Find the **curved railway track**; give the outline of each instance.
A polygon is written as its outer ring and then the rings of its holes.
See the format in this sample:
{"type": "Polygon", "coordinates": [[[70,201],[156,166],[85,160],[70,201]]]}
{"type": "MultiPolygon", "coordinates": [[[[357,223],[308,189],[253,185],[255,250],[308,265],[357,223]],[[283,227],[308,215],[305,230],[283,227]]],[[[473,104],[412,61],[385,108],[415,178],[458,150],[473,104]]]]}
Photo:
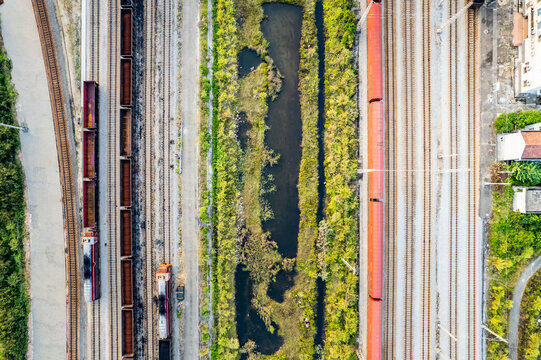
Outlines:
{"type": "Polygon", "coordinates": [[[47,76],[53,115],[53,121],[57,148],[62,196],[65,228],[66,232],[66,264],[68,293],[67,298],[67,359],[78,359],[79,298],[78,265],[77,251],[78,245],[77,213],[75,181],[69,138],[69,124],[70,119],[66,114],[65,103],[62,88],[62,83],[54,41],[45,0],[34,0],[32,1],[42,48],[47,76]]]}

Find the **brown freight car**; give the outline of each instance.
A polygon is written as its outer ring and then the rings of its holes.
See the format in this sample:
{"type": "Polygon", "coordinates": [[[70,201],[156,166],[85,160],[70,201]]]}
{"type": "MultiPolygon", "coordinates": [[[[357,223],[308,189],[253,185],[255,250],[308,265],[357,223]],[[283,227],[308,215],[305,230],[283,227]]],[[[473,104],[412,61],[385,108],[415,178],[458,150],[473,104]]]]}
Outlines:
{"type": "Polygon", "coordinates": [[[121,207],[131,207],[131,161],[127,159],[120,160],[121,170],[120,176],[121,180],[121,207]]]}
{"type": "Polygon", "coordinates": [[[122,353],[123,357],[126,356],[133,356],[134,348],[134,340],[133,333],[134,335],[133,322],[133,313],[132,309],[123,309],[122,312],[122,353]]]}
{"type": "Polygon", "coordinates": [[[126,307],[133,306],[133,287],[132,266],[132,262],[129,258],[121,261],[121,275],[122,287],[121,291],[122,307],[126,307]]]}
{"type": "Polygon", "coordinates": [[[121,12],[121,56],[132,56],[132,13],[131,9],[122,9],[121,12]]]}
{"type": "Polygon", "coordinates": [[[128,257],[132,255],[132,245],[131,210],[120,210],[120,218],[121,224],[120,228],[121,234],[121,257],[128,257]]]}
{"type": "Polygon", "coordinates": [[[120,146],[121,156],[130,157],[131,155],[131,109],[121,109],[120,113],[121,123],[120,125],[121,129],[121,133],[120,146]]]}
{"type": "Polygon", "coordinates": [[[132,102],[131,91],[132,93],[132,63],[131,59],[121,59],[121,72],[120,77],[121,93],[120,106],[131,106],[132,102]]]}
{"type": "Polygon", "coordinates": [[[84,205],[83,214],[83,228],[93,228],[97,227],[97,184],[94,180],[88,181],[84,180],[83,183],[83,207],[84,205]]]}

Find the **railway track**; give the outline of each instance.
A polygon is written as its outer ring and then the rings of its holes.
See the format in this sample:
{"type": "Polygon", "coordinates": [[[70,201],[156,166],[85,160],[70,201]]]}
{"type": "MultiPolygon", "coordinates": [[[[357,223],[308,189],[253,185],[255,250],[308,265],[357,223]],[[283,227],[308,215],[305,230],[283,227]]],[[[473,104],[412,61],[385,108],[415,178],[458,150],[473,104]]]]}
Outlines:
{"type": "MultiPolygon", "coordinates": [[[[458,234],[458,174],[454,172],[450,174],[450,194],[449,227],[450,231],[449,248],[449,272],[450,276],[449,287],[449,331],[453,334],[457,334],[457,316],[458,312],[457,301],[458,256],[457,258],[458,234]]],[[[458,35],[458,27],[456,23],[452,23],[449,29],[449,55],[450,62],[449,81],[450,87],[449,100],[449,132],[450,154],[458,154],[458,108],[457,88],[458,84],[457,67],[458,35]]],[[[457,357],[457,342],[449,340],[448,356],[452,359],[457,357]]],[[[458,156],[451,156],[449,167],[452,171],[458,169],[458,156]]],[[[450,3],[447,15],[448,18],[457,12],[458,3],[450,3]]]]}
{"type": "Polygon", "coordinates": [[[433,150],[432,139],[432,87],[431,72],[432,74],[431,61],[431,36],[432,32],[431,15],[431,0],[422,0],[422,22],[423,36],[422,41],[423,55],[422,60],[423,76],[422,80],[423,96],[423,107],[422,111],[423,123],[423,164],[424,168],[423,213],[422,246],[421,252],[422,272],[422,286],[421,293],[423,306],[422,307],[422,316],[421,331],[423,335],[422,350],[423,358],[428,359],[432,358],[432,334],[433,330],[432,319],[432,275],[433,237],[432,231],[433,205],[432,197],[433,191],[432,154],[433,150]]]}
{"type": "Polygon", "coordinates": [[[118,16],[119,5],[118,0],[109,0],[108,17],[109,28],[108,37],[108,50],[109,67],[107,75],[108,86],[107,91],[107,161],[107,214],[108,224],[107,239],[109,295],[109,333],[108,346],[110,359],[120,359],[121,348],[119,348],[119,339],[122,339],[120,319],[119,284],[118,278],[120,273],[118,243],[119,235],[117,218],[120,200],[118,188],[119,184],[119,163],[118,159],[119,135],[117,129],[119,106],[118,98],[119,94],[119,52],[118,16]]]}
{"type": "Polygon", "coordinates": [[[434,13],[446,19],[457,13],[467,2],[442,3],[442,7],[435,6],[431,0],[390,0],[385,2],[385,66],[386,166],[390,171],[386,178],[385,239],[384,358],[427,359],[437,356],[454,359],[478,359],[479,319],[477,304],[477,258],[479,182],[479,83],[477,70],[479,66],[479,28],[477,12],[468,9],[467,20],[462,17],[444,29],[441,35],[436,35],[432,17],[434,13]],[[432,111],[433,96],[437,103],[447,103],[446,107],[437,112],[432,111]],[[441,61],[442,67],[433,68],[434,59],[441,61]]]}
{"type": "Polygon", "coordinates": [[[144,88],[143,90],[145,102],[143,116],[144,120],[143,135],[143,148],[142,152],[144,180],[144,188],[145,200],[144,205],[146,229],[145,234],[146,251],[144,265],[145,269],[144,280],[146,287],[145,321],[146,327],[146,348],[143,350],[146,357],[152,359],[156,357],[154,355],[157,345],[155,340],[156,328],[155,306],[153,301],[155,286],[154,276],[155,270],[153,266],[154,262],[154,238],[155,220],[153,202],[155,191],[153,191],[154,183],[154,149],[153,132],[155,128],[154,123],[154,100],[153,96],[154,74],[153,60],[155,55],[154,49],[155,33],[154,31],[156,2],[152,1],[144,10],[144,22],[143,29],[145,36],[144,44],[145,70],[144,88]]]}
{"type": "Polygon", "coordinates": [[[473,11],[469,9],[468,16],[468,72],[469,76],[468,89],[469,106],[468,107],[469,114],[468,119],[474,119],[468,122],[468,168],[476,170],[468,173],[470,177],[470,181],[468,181],[468,210],[470,223],[468,227],[469,231],[468,238],[468,285],[470,297],[468,303],[468,359],[477,359],[478,330],[476,306],[477,282],[476,270],[477,266],[476,258],[477,250],[476,231],[477,227],[477,205],[479,202],[479,193],[477,190],[479,186],[479,170],[480,166],[479,161],[478,150],[480,147],[479,141],[480,115],[479,86],[479,32],[478,15],[473,11]]]}
{"type": "Polygon", "coordinates": [[[415,130],[415,121],[416,111],[414,98],[416,89],[415,66],[415,23],[413,19],[414,7],[414,2],[410,0],[402,0],[402,14],[401,18],[402,24],[403,62],[403,79],[402,98],[404,102],[402,107],[403,111],[402,115],[405,147],[404,158],[405,172],[401,174],[404,184],[405,197],[404,204],[406,221],[405,228],[405,270],[403,274],[405,287],[403,308],[404,345],[403,352],[406,359],[412,359],[413,347],[414,293],[413,277],[414,273],[414,238],[415,234],[414,225],[414,208],[416,196],[415,181],[415,173],[408,170],[415,169],[415,130]]]}
{"type": "MultiPolygon", "coordinates": [[[[99,5],[100,1],[94,0],[90,0],[90,12],[91,18],[89,26],[91,34],[90,37],[90,48],[87,54],[90,53],[90,63],[87,80],[93,80],[99,83],[99,53],[100,49],[99,38],[99,22],[100,10],[99,5]]],[[[91,314],[90,319],[91,322],[90,327],[91,331],[90,336],[91,340],[90,355],[91,359],[99,360],[101,357],[101,319],[101,311],[100,309],[101,299],[93,302],[89,305],[91,314]]]]}
{"type": "Polygon", "coordinates": [[[163,86],[162,93],[164,101],[162,118],[163,124],[163,160],[162,164],[163,168],[164,192],[162,207],[164,221],[163,226],[163,236],[164,246],[162,263],[171,263],[171,230],[172,226],[171,219],[171,164],[171,124],[170,93],[170,80],[171,76],[170,63],[171,35],[172,31],[171,26],[171,7],[172,5],[170,1],[163,1],[164,35],[163,46],[163,62],[164,66],[163,73],[163,86]]]}
{"type": "Polygon", "coordinates": [[[79,357],[78,349],[79,301],[78,260],[77,256],[78,246],[78,239],[76,193],[75,187],[76,181],[73,172],[73,160],[69,140],[69,124],[70,118],[66,116],[66,112],[57,57],[45,0],[32,0],[35,15],[43,53],[53,114],[53,120],[58,156],[66,237],[66,259],[68,279],[67,312],[67,359],[75,359],[79,357]]]}
{"type": "MultiPolygon", "coordinates": [[[[387,217],[385,232],[385,269],[384,324],[384,358],[392,359],[396,357],[395,347],[396,341],[396,299],[395,295],[396,283],[396,265],[397,211],[396,207],[397,195],[397,172],[388,172],[385,183],[386,188],[385,195],[385,213],[387,217]]],[[[397,74],[395,69],[396,59],[395,49],[396,43],[395,18],[395,0],[388,0],[384,6],[385,46],[385,97],[385,128],[386,132],[385,139],[386,146],[385,165],[387,169],[397,169],[396,155],[397,133],[397,125],[395,118],[397,111],[397,89],[394,85],[397,74]]]]}
{"type": "Polygon", "coordinates": [[[92,316],[91,329],[91,358],[97,360],[101,359],[100,343],[101,323],[100,300],[92,302],[91,307],[92,316]]]}
{"type": "Polygon", "coordinates": [[[89,78],[86,80],[93,80],[97,82],[99,81],[99,56],[100,46],[99,44],[100,34],[99,30],[100,26],[99,22],[100,16],[99,12],[101,7],[99,7],[100,1],[98,0],[90,0],[91,12],[92,17],[90,27],[92,35],[91,36],[90,63],[90,67],[89,78]]]}

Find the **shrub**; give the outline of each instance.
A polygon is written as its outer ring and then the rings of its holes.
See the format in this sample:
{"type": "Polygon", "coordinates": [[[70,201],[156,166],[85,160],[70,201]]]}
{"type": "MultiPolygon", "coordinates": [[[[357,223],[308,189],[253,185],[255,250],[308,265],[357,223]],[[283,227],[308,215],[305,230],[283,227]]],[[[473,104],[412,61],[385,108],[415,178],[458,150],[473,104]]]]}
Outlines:
{"type": "Polygon", "coordinates": [[[533,162],[517,162],[519,161],[510,163],[508,168],[511,172],[509,176],[509,180],[512,185],[521,186],[534,186],[541,185],[541,164],[533,162]]]}
{"type": "Polygon", "coordinates": [[[515,130],[521,129],[528,125],[536,123],[541,122],[541,111],[533,110],[528,110],[526,111],[522,111],[510,113],[503,113],[497,117],[494,123],[494,128],[497,133],[507,133],[511,132],[515,130]]]}

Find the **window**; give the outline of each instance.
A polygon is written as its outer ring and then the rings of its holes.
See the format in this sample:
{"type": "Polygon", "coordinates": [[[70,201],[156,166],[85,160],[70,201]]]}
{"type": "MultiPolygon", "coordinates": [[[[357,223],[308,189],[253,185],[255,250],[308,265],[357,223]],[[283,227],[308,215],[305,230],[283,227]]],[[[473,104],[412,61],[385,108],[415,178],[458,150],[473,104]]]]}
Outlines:
{"type": "Polygon", "coordinates": [[[541,21],[539,22],[538,23],[538,31],[541,30],[541,21]]]}
{"type": "Polygon", "coordinates": [[[541,8],[538,8],[538,16],[541,16],[541,8]]]}

